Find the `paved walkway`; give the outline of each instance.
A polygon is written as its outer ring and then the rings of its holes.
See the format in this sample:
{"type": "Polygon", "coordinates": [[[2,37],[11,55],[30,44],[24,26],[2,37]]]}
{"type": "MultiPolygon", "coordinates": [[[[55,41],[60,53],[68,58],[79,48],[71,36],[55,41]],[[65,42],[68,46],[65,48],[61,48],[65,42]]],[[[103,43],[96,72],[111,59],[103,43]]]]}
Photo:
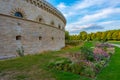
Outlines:
{"type": "Polygon", "coordinates": [[[120,48],[120,45],[118,44],[111,44],[113,45],[120,48]]]}
{"type": "Polygon", "coordinates": [[[0,60],[10,59],[11,58],[15,58],[17,56],[13,55],[9,55],[11,56],[0,56],[0,60]]]}

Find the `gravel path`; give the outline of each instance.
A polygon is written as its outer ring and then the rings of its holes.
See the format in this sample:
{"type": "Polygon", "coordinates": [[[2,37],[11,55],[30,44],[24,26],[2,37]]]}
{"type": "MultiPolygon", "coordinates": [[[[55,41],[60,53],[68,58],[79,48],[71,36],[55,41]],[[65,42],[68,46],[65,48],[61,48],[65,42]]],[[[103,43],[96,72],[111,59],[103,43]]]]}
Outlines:
{"type": "Polygon", "coordinates": [[[11,56],[0,56],[0,60],[10,59],[11,58],[15,58],[17,56],[13,55],[9,55],[11,56]]]}
{"type": "Polygon", "coordinates": [[[111,44],[113,45],[120,48],[120,45],[118,44],[111,44]]]}

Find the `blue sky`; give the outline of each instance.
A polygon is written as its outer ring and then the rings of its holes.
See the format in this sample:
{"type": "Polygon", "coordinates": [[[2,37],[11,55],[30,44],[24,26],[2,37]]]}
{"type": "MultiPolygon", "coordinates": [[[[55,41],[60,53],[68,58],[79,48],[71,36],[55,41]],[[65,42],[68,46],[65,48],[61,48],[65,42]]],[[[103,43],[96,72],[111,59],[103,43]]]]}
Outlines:
{"type": "Polygon", "coordinates": [[[53,5],[59,10],[61,11],[66,18],[67,20],[66,31],[67,29],[70,33],[71,34],[79,34],[79,32],[83,31],[87,31],[88,33],[92,32],[103,31],[115,29],[120,29],[120,0],[46,0],[49,2],[53,5]]]}

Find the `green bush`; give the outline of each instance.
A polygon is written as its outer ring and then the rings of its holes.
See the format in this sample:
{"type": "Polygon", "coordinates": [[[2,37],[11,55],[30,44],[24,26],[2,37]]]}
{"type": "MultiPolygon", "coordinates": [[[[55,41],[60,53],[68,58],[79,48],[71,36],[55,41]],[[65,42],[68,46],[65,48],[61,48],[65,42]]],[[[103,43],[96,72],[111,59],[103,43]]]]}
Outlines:
{"type": "Polygon", "coordinates": [[[50,68],[54,68],[58,70],[69,70],[65,68],[67,68],[68,68],[70,63],[72,63],[69,59],[63,58],[61,59],[59,59],[49,63],[48,66],[50,68]],[[65,66],[66,66],[67,67],[65,67],[65,66]]]}
{"type": "Polygon", "coordinates": [[[65,43],[67,45],[75,46],[79,45],[83,43],[83,41],[77,40],[66,40],[65,43]]]}
{"type": "Polygon", "coordinates": [[[68,59],[64,59],[62,60],[49,63],[48,67],[51,68],[59,70],[67,71],[68,72],[72,72],[78,74],[80,74],[82,72],[83,68],[83,63],[82,62],[80,63],[76,62],[74,63],[72,62],[68,59]]]}
{"type": "Polygon", "coordinates": [[[19,48],[16,50],[19,56],[23,57],[24,55],[24,49],[22,45],[21,48],[19,48]]]}
{"type": "Polygon", "coordinates": [[[90,61],[94,61],[94,55],[92,50],[86,47],[81,47],[80,50],[81,50],[81,54],[84,55],[85,58],[90,61]]]}
{"type": "Polygon", "coordinates": [[[101,62],[96,62],[94,63],[95,67],[95,72],[98,73],[101,69],[103,66],[104,65],[99,63],[101,62]]]}
{"type": "Polygon", "coordinates": [[[94,68],[89,66],[85,66],[84,71],[83,70],[82,74],[87,76],[90,77],[94,78],[96,74],[95,73],[94,68]]]}
{"type": "Polygon", "coordinates": [[[71,70],[70,65],[70,63],[66,63],[68,64],[64,64],[64,69],[62,70],[66,71],[70,71],[71,70]]]}
{"type": "Polygon", "coordinates": [[[78,74],[81,74],[82,70],[83,72],[84,66],[83,67],[84,64],[82,62],[80,63],[73,63],[70,65],[71,69],[71,72],[78,74]]]}

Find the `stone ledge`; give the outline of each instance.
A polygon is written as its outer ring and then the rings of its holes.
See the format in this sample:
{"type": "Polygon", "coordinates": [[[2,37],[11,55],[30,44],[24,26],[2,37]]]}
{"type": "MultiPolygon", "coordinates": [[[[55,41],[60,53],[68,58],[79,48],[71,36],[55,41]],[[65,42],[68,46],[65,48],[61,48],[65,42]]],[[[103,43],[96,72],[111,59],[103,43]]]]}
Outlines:
{"type": "Polygon", "coordinates": [[[2,14],[0,12],[0,16],[9,17],[9,18],[13,18],[21,20],[27,21],[39,24],[45,25],[49,27],[55,28],[64,32],[66,31],[61,29],[60,29],[51,25],[43,23],[42,23],[35,21],[22,18],[20,18],[8,15],[2,14]]]}
{"type": "Polygon", "coordinates": [[[14,58],[17,56],[15,55],[10,55],[8,56],[0,56],[0,60],[2,60],[14,58]]]}

